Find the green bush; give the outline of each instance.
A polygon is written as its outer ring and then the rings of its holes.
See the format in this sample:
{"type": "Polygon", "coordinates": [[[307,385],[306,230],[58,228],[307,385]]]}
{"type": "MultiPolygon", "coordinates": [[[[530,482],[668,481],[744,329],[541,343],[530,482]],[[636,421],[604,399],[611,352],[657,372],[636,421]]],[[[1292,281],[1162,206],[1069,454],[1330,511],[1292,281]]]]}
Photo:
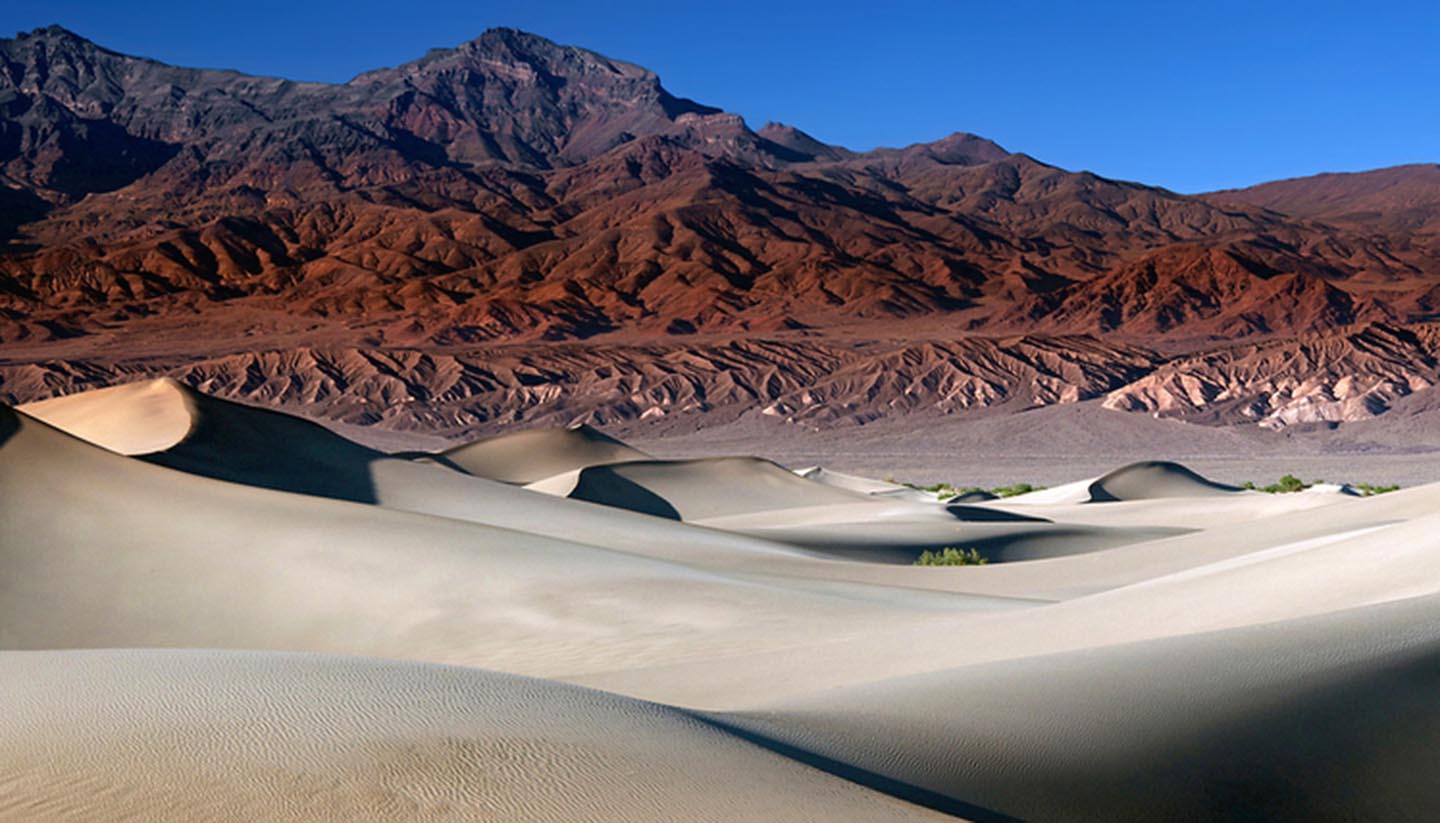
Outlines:
{"type": "Polygon", "coordinates": [[[1241,488],[1249,490],[1257,490],[1268,494],[1300,492],[1314,484],[1304,482],[1293,474],[1285,474],[1278,482],[1263,486],[1257,486],[1253,481],[1246,481],[1241,484],[1241,488]]]}
{"type": "MultiPolygon", "coordinates": [[[[1241,484],[1241,488],[1249,490],[1256,490],[1268,493],[1288,493],[1301,491],[1323,481],[1306,482],[1291,474],[1285,474],[1278,482],[1263,486],[1257,486],[1253,481],[1246,481],[1241,484]]],[[[1380,485],[1368,483],[1357,483],[1350,486],[1367,497],[1399,490],[1399,484],[1386,485],[1380,485]]]]}
{"type": "Polygon", "coordinates": [[[1286,474],[1274,485],[1266,488],[1267,492],[1272,489],[1277,493],[1289,493],[1302,491],[1310,485],[1301,480],[1293,474],[1286,474]]]}
{"type": "Polygon", "coordinates": [[[982,487],[970,486],[956,486],[946,483],[939,483],[924,486],[907,481],[900,484],[910,488],[935,494],[942,499],[947,499],[972,492],[987,492],[1002,498],[1011,497],[1047,488],[1043,486],[1037,486],[1027,483],[1019,483],[986,489],[982,487]]]}
{"type": "Polygon", "coordinates": [[[946,547],[938,552],[926,550],[914,561],[914,565],[921,566],[958,566],[985,565],[988,561],[977,549],[969,548],[946,547]]]}

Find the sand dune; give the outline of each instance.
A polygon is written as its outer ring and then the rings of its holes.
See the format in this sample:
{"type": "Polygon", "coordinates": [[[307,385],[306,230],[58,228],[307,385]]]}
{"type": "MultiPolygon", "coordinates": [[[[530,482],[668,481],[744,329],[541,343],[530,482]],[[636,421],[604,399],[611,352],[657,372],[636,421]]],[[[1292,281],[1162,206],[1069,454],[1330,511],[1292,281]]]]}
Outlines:
{"type": "Polygon", "coordinates": [[[1226,632],[963,668],[820,693],[727,721],[820,758],[896,782],[904,795],[938,797],[1028,820],[1267,821],[1430,820],[1440,804],[1440,786],[1432,778],[1440,763],[1440,712],[1432,698],[1440,683],[1440,600],[1429,598],[1226,632]]]}
{"type": "Polygon", "coordinates": [[[795,474],[806,479],[865,494],[889,496],[899,496],[903,499],[928,500],[933,498],[925,492],[890,481],[874,479],[836,471],[818,466],[793,470],[795,474]]]}
{"type": "Polygon", "coordinates": [[[148,462],[214,478],[263,487],[363,502],[378,501],[365,467],[384,455],[334,434],[318,424],[289,415],[209,397],[166,378],[44,401],[19,408],[22,412],[118,454],[141,455],[148,462]]]}
{"type": "MultiPolygon", "coordinates": [[[[515,487],[451,469],[444,461],[394,458],[353,443],[316,424],[290,416],[203,395],[166,379],[56,399],[37,406],[43,420],[75,428],[67,431],[113,451],[132,454],[128,446],[142,442],[150,427],[167,433],[167,439],[152,438],[142,456],[146,462],[220,480],[358,502],[379,503],[385,507],[580,540],[610,548],[721,561],[726,553],[785,552],[786,547],[676,524],[661,524],[624,510],[529,493],[515,487]]],[[[549,430],[517,435],[522,440],[567,444],[608,441],[593,430],[549,430]]]]}
{"type": "Polygon", "coordinates": [[[550,431],[460,448],[460,458],[382,455],[299,419],[215,400],[161,381],[62,399],[34,410],[73,436],[29,415],[0,408],[0,581],[0,820],[309,820],[834,819],[1109,820],[1428,820],[1440,802],[1433,784],[1440,718],[1430,705],[1440,638],[1440,484],[1375,496],[1239,493],[1172,463],[1147,462],[1022,497],[955,505],[893,497],[887,483],[814,471],[805,478],[764,459],[632,460],[624,445],[589,431],[550,431]],[[990,564],[941,568],[908,565],[922,548],[976,547],[990,564]],[[189,650],[77,651],[178,646],[189,650]]]}
{"type": "Polygon", "coordinates": [[[7,709],[0,721],[0,820],[31,823],[136,820],[196,823],[227,820],[304,821],[639,821],[926,821],[943,816],[786,758],[673,709],[560,684],[471,669],[296,655],[189,651],[0,653],[0,697],[7,709]]]}
{"type": "Polygon", "coordinates": [[[1241,489],[1213,482],[1176,463],[1164,461],[1148,461],[1128,465],[1107,474],[1091,483],[1089,490],[1092,502],[1215,496],[1237,492],[1241,489]]]}
{"type": "Polygon", "coordinates": [[[121,454],[137,455],[163,451],[180,443],[191,433],[195,420],[194,402],[197,395],[175,381],[163,378],[117,386],[21,405],[19,410],[82,439],[121,454]]]}
{"type": "Polygon", "coordinates": [[[1179,464],[1167,461],[1142,461],[1118,468],[1098,478],[1082,480],[1007,498],[1006,505],[1054,505],[1182,498],[1213,497],[1240,492],[1241,489],[1214,482],[1179,464]]]}
{"type": "Polygon", "coordinates": [[[720,706],[772,701],[799,694],[802,683],[840,686],[997,660],[1025,658],[1295,619],[1440,592],[1440,541],[1435,532],[1440,485],[1413,490],[1409,500],[1363,500],[1344,506],[1278,516],[1258,526],[1248,523],[1092,553],[1039,561],[954,569],[974,593],[1049,599],[1049,605],[1004,614],[934,615],[921,635],[878,625],[860,636],[838,637],[826,644],[726,661],[724,665],[691,664],[587,677],[583,682],[644,695],[656,694],[694,704],[720,706]],[[1374,558],[1375,562],[1356,566],[1357,558],[1374,558]],[[1395,520],[1406,510],[1415,519],[1395,520]]]}
{"type": "MultiPolygon", "coordinates": [[[[1008,599],[935,593],[927,598],[833,580],[787,580],[740,568],[734,555],[770,553],[769,543],[714,540],[729,573],[674,558],[666,560],[494,526],[208,480],[105,452],[24,417],[3,412],[9,431],[0,447],[0,565],[8,582],[0,594],[0,647],[25,649],[124,646],[238,647],[359,654],[480,665],[523,673],[551,675],[791,646],[830,628],[923,620],[936,609],[1011,607],[1008,599]]],[[[800,563],[821,563],[780,549],[793,577],[800,563]]]]}
{"type": "Polygon", "coordinates": [[[644,461],[586,468],[530,484],[529,489],[759,538],[837,557],[873,562],[910,563],[923,551],[958,545],[976,548],[993,560],[1020,560],[1089,551],[1181,533],[1185,528],[1169,526],[1154,527],[1058,526],[1032,514],[961,504],[940,505],[930,496],[902,497],[862,491],[863,484],[822,482],[793,473],[759,458],[714,458],[702,460],[644,461]]]}
{"type": "Polygon", "coordinates": [[[587,467],[650,459],[648,455],[583,424],[577,428],[557,429],[533,429],[480,440],[446,450],[441,454],[448,463],[477,476],[512,483],[526,484],[565,472],[587,467]]]}
{"type": "Polygon", "coordinates": [[[696,522],[761,512],[829,506],[846,507],[866,507],[866,511],[890,508],[867,494],[801,477],[769,461],[757,458],[712,458],[699,460],[646,461],[586,468],[577,473],[570,497],[635,510],[658,510],[673,518],[696,522]]]}

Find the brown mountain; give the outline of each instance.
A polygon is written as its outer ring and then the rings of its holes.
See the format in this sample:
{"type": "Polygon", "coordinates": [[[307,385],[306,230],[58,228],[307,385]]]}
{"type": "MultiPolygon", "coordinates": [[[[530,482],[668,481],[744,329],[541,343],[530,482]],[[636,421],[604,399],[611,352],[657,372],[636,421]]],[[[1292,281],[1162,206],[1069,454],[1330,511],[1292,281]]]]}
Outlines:
{"type": "Polygon", "coordinates": [[[930,143],[856,154],[777,123],[754,132],[737,116],[672,95],[645,69],[508,29],[340,84],[298,83],[222,71],[185,69],[117,54],[53,26],[0,44],[0,343],[0,394],[13,402],[161,370],[236,397],[315,406],[336,417],[399,426],[481,427],[495,421],[771,410],[782,418],[860,421],[919,408],[950,410],[1072,400],[1112,392],[1180,355],[1251,339],[1272,345],[1358,323],[1420,323],[1440,308],[1440,266],[1415,227],[1353,217],[1373,207],[1359,194],[1346,219],[1238,191],[1198,197],[1056,168],[967,133],[930,143]]]}
{"type": "Polygon", "coordinates": [[[1435,235],[1440,232],[1440,164],[1429,163],[1399,166],[1358,173],[1333,173],[1266,183],[1244,189],[1221,191],[1208,195],[1207,199],[1245,203],[1298,217],[1363,228],[1401,236],[1409,234],[1435,235]]]}

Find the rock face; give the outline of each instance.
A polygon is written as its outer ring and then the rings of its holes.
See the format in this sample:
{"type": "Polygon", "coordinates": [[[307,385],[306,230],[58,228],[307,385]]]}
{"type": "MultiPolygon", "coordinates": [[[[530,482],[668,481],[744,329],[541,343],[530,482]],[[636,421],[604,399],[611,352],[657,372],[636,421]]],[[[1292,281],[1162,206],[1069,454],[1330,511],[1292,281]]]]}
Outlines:
{"type": "Polygon", "coordinates": [[[1158,357],[1150,351],[1079,338],[1020,338],[1011,340],[967,339],[949,343],[859,343],[743,340],[676,347],[663,345],[569,344],[469,348],[457,353],[347,348],[307,348],[260,351],[198,359],[186,356],[152,358],[143,363],[103,359],[0,365],[0,386],[14,399],[88,388],[160,373],[210,394],[275,406],[304,409],[343,422],[406,430],[474,430],[501,424],[532,423],[563,425],[581,421],[611,424],[628,420],[705,419],[723,423],[751,413],[808,425],[863,423],[893,413],[953,413],[1003,405],[1015,409],[1094,398],[1144,375],[1158,357]]]}
{"type": "Polygon", "coordinates": [[[1384,413],[1399,399],[1433,387],[1440,379],[1440,329],[1430,325],[1404,329],[1380,325],[1285,340],[1240,345],[1178,358],[1164,364],[1140,380],[1107,394],[1103,405],[1111,409],[1149,412],[1159,416],[1214,423],[1251,421],[1272,429],[1298,423],[1331,423],[1364,419],[1384,413]]]}
{"type": "Polygon", "coordinates": [[[1347,419],[1379,409],[1399,390],[1364,388],[1315,360],[1325,412],[1193,399],[1176,381],[1199,379],[1230,387],[1235,343],[1305,359],[1310,339],[1359,340],[1366,334],[1412,334],[1430,358],[1434,336],[1405,330],[1440,313],[1435,167],[1414,167],[1194,197],[1060,169],[963,133],[932,143],[856,154],[777,123],[753,132],[739,117],[670,94],[651,71],[514,30],[493,30],[466,44],[331,85],[175,67],[117,54],[55,26],[0,42],[0,399],[17,402],[159,372],[238,399],[309,405],[338,418],[397,427],[485,427],[499,422],[755,412],[802,423],[860,422],[917,408],[946,413],[1107,396],[1110,406],[1223,422],[1347,419]]]}

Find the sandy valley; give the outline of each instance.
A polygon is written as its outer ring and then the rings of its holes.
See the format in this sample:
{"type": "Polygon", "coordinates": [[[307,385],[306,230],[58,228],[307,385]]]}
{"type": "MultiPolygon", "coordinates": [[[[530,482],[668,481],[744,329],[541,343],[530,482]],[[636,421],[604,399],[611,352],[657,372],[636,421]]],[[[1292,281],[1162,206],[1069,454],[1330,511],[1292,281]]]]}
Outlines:
{"type": "Polygon", "coordinates": [[[4,660],[0,820],[318,820],[865,820],[1425,820],[1440,798],[1433,780],[1440,722],[1431,697],[1440,683],[1440,485],[1423,485],[1365,498],[1337,485],[1284,494],[1239,490],[1169,462],[1144,462],[1017,497],[952,501],[882,480],[748,457],[664,459],[589,429],[535,429],[439,451],[379,452],[303,419],[202,395],[160,379],[0,411],[0,660],[4,660]],[[984,565],[915,565],[922,552],[972,547],[984,565]]]}

